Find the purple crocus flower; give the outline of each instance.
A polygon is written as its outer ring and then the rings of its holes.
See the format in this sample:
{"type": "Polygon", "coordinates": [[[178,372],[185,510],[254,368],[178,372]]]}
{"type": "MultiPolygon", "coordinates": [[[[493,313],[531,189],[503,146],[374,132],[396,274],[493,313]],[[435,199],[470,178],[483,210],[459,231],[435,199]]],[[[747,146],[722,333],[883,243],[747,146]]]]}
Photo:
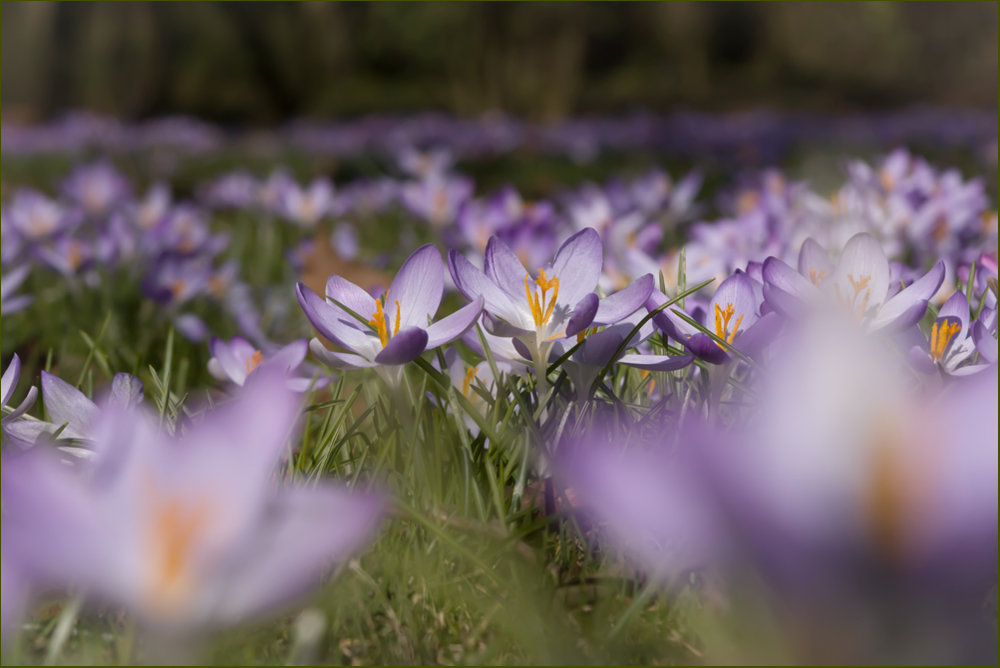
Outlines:
{"type": "MultiPolygon", "coordinates": [[[[212,357],[208,363],[208,370],[216,380],[242,387],[250,383],[259,371],[275,366],[290,374],[302,365],[309,350],[308,342],[303,339],[292,343],[267,356],[241,337],[235,337],[227,344],[214,336],[208,344],[212,357]]],[[[289,377],[289,388],[297,392],[306,392],[312,389],[317,390],[326,386],[330,380],[326,378],[319,378],[314,383],[313,378],[289,377]]]]}
{"type": "Polygon", "coordinates": [[[983,312],[978,320],[974,323],[973,330],[973,339],[977,350],[982,357],[988,364],[996,365],[997,361],[997,309],[992,309],[983,312]]]}
{"type": "Polygon", "coordinates": [[[5,316],[24,310],[33,302],[34,298],[28,295],[16,296],[16,292],[26,280],[31,270],[31,265],[23,265],[17,269],[0,278],[0,315],[5,316]]]}
{"type": "Polygon", "coordinates": [[[937,293],[945,278],[945,264],[939,261],[927,274],[899,293],[890,282],[891,270],[886,255],[878,241],[866,232],[852,238],[845,247],[838,264],[834,265],[821,247],[808,240],[801,249],[798,272],[777,258],[769,258],[764,264],[762,275],[765,283],[764,294],[769,307],[787,317],[795,317],[818,304],[833,303],[863,326],[866,331],[896,334],[911,328],[923,318],[929,301],[937,293]]]}
{"type": "Polygon", "coordinates": [[[267,179],[257,188],[257,197],[258,203],[262,210],[269,213],[274,213],[279,211],[287,192],[298,187],[291,172],[287,168],[279,167],[273,170],[267,179]]]}
{"type": "Polygon", "coordinates": [[[73,229],[83,221],[78,211],[69,210],[38,192],[30,190],[16,192],[7,211],[7,219],[14,231],[20,235],[23,240],[29,244],[41,242],[73,229]]]}
{"type": "Polygon", "coordinates": [[[70,200],[81,206],[88,216],[97,219],[108,215],[113,208],[129,199],[131,195],[131,184],[108,162],[98,162],[76,168],[63,184],[63,192],[70,200]]]}
{"type": "Polygon", "coordinates": [[[283,189],[278,206],[278,210],[285,219],[301,227],[308,229],[315,227],[318,222],[331,213],[334,202],[334,188],[330,179],[318,178],[304,189],[293,183],[283,189]]]}
{"type": "Polygon", "coordinates": [[[221,176],[207,186],[202,194],[201,198],[207,206],[216,209],[226,209],[243,210],[251,208],[256,204],[259,185],[257,180],[250,172],[239,171],[221,176]]]}
{"type": "Polygon", "coordinates": [[[947,301],[940,310],[937,318],[931,327],[929,339],[917,328],[910,331],[915,340],[908,353],[908,360],[915,369],[924,374],[931,375],[939,372],[953,376],[964,376],[973,374],[986,369],[987,365],[962,365],[978,351],[972,333],[972,323],[968,300],[962,292],[956,292],[947,301]]]}
{"type": "Polygon", "coordinates": [[[140,201],[131,207],[130,217],[139,229],[146,231],[150,231],[157,227],[169,211],[172,201],[170,186],[164,183],[155,183],[140,201]]]}
{"type": "Polygon", "coordinates": [[[645,303],[653,288],[653,276],[645,276],[620,292],[601,300],[595,292],[602,269],[602,246],[598,232],[587,228],[572,237],[561,247],[550,264],[539,270],[536,278],[526,269],[506,244],[494,237],[487,246],[484,271],[480,270],[454,249],[449,254],[449,267],[456,286],[469,299],[483,298],[487,317],[484,322],[492,334],[518,339],[529,352],[537,371],[547,363],[551,349],[558,341],[574,337],[589,328],[614,324],[631,315],[645,303]]]}
{"type": "Polygon", "coordinates": [[[275,488],[274,473],[299,412],[299,395],[288,390],[281,374],[265,375],[233,403],[217,410],[176,438],[157,430],[155,420],[140,412],[109,414],[98,428],[98,456],[91,477],[77,477],[44,449],[4,458],[2,469],[4,500],[3,544],[17,564],[25,564],[28,578],[44,587],[71,587],[94,600],[129,609],[146,626],[172,635],[201,634],[208,628],[242,623],[285,607],[318,586],[327,569],[362,546],[370,537],[383,507],[380,499],[346,492],[334,486],[275,488]]]}
{"type": "MultiPolygon", "coordinates": [[[[760,315],[760,307],[752,279],[745,272],[738,272],[721,283],[709,304],[702,325],[743,355],[753,357],[773,342],[780,329],[780,318],[774,314],[760,315]]],[[[712,365],[729,365],[733,360],[726,348],[682,318],[679,307],[669,307],[654,317],[655,324],[672,339],[684,346],[690,353],[712,365]]],[[[646,305],[650,313],[669,301],[660,291],[653,291],[646,305]]]]}
{"type": "Polygon", "coordinates": [[[461,205],[473,195],[474,183],[469,178],[447,175],[432,175],[422,180],[405,184],[401,192],[401,202],[414,215],[428,222],[434,227],[439,229],[453,224],[461,205]]]}
{"type": "Polygon", "coordinates": [[[2,418],[0,418],[0,424],[5,428],[26,413],[33,406],[38,394],[36,387],[31,386],[26,397],[19,406],[8,413],[8,404],[13,396],[20,378],[21,364],[19,356],[15,354],[12,359],[10,364],[2,377],[2,387],[0,387],[0,395],[2,395],[2,418]]]}
{"type": "Polygon", "coordinates": [[[328,351],[318,339],[311,340],[310,350],[321,361],[331,367],[342,369],[375,368],[392,387],[399,383],[403,366],[424,353],[457,340],[471,328],[482,313],[484,299],[472,297],[472,303],[436,323],[430,323],[438,310],[444,291],[444,272],[440,252],[432,245],[426,245],[415,252],[403,265],[383,299],[376,299],[359,287],[336,275],[329,277],[326,296],[362,317],[372,317],[368,328],[340,307],[322,299],[300,282],[297,287],[298,299],[306,315],[314,326],[325,338],[348,351],[341,353],[328,351]]]}
{"type": "MultiPolygon", "coordinates": [[[[94,441],[96,433],[96,426],[103,409],[74,387],[50,373],[42,371],[41,378],[43,400],[51,422],[35,421],[22,421],[8,426],[7,433],[19,446],[26,448],[34,445],[42,434],[53,434],[62,427],[59,439],[83,441],[94,441]]],[[[103,402],[104,408],[111,407],[116,410],[132,410],[143,402],[144,385],[138,378],[126,373],[115,374],[110,392],[103,402]]]]}

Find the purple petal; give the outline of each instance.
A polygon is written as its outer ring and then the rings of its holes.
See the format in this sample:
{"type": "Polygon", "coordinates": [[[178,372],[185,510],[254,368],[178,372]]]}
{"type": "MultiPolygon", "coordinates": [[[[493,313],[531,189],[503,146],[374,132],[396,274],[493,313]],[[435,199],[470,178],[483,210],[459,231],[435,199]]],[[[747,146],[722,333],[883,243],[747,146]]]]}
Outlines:
{"type": "Polygon", "coordinates": [[[483,297],[486,311],[494,316],[510,321],[519,321],[516,308],[505,292],[463,256],[455,250],[451,250],[448,257],[450,270],[453,279],[460,292],[470,301],[475,301],[478,297],[483,297]]]}
{"type": "Polygon", "coordinates": [[[982,321],[976,321],[973,328],[973,337],[977,350],[984,359],[991,364],[996,364],[997,360],[997,356],[998,340],[995,338],[982,321]]]}
{"type": "Polygon", "coordinates": [[[752,282],[745,273],[740,272],[735,274],[724,281],[716,291],[709,305],[707,315],[709,319],[707,326],[711,330],[717,310],[726,311],[732,305],[734,312],[729,327],[729,333],[731,334],[739,321],[739,331],[744,331],[753,325],[757,319],[757,307],[752,282]]]}
{"type": "Polygon", "coordinates": [[[938,315],[938,320],[949,319],[958,321],[961,326],[961,330],[952,340],[956,342],[965,340],[968,333],[970,321],[970,310],[968,301],[966,295],[961,291],[956,291],[945,303],[941,308],[938,315]]]}
{"type": "Polygon", "coordinates": [[[919,373],[930,376],[938,374],[938,368],[927,352],[921,347],[915,346],[907,353],[906,358],[911,367],[919,373]]]}
{"type": "Polygon", "coordinates": [[[600,300],[595,293],[590,293],[582,298],[574,307],[565,332],[566,338],[575,336],[589,327],[594,321],[595,315],[598,313],[600,300]]]}
{"type": "Polygon", "coordinates": [[[527,336],[532,336],[535,334],[534,330],[524,329],[499,318],[495,317],[491,313],[486,313],[483,321],[484,329],[490,334],[497,337],[506,338],[511,338],[527,336]]]}
{"type": "Polygon", "coordinates": [[[200,343],[210,336],[210,330],[203,320],[194,314],[182,314],[174,319],[174,325],[177,331],[189,341],[193,343],[200,343]]]}
{"type": "Polygon", "coordinates": [[[371,539],[384,509],[384,502],[377,496],[355,494],[333,487],[321,487],[317,489],[298,489],[283,493],[271,504],[244,553],[246,557],[227,573],[226,588],[219,593],[218,616],[226,623],[241,623],[290,604],[321,585],[323,576],[334,563],[346,560],[371,539]]]}
{"type": "Polygon", "coordinates": [[[595,292],[603,266],[603,249],[600,236],[595,230],[588,228],[570,237],[558,251],[552,265],[551,276],[558,278],[560,282],[559,304],[573,306],[589,293],[595,292]]]}
{"type": "Polygon", "coordinates": [[[304,339],[300,339],[282,348],[273,355],[267,362],[268,365],[273,365],[289,373],[303,364],[308,351],[308,342],[304,339]]]}
{"type": "Polygon", "coordinates": [[[593,322],[597,326],[605,326],[614,324],[632,315],[643,306],[650,297],[654,288],[655,282],[652,274],[648,274],[635,281],[623,290],[600,301],[600,305],[593,322]]]}
{"type": "MultiPolygon", "coordinates": [[[[673,312],[673,308],[680,308],[672,306],[659,312],[653,319],[653,323],[670,338],[678,342],[684,342],[697,331],[673,312]]],[[[650,314],[670,301],[660,291],[654,289],[645,305],[650,314]]]]}
{"type": "Polygon", "coordinates": [[[434,245],[425,245],[413,253],[402,266],[389,289],[386,301],[386,315],[395,322],[398,314],[399,329],[405,329],[415,327],[426,329],[438,310],[444,293],[444,270],[440,252],[434,245]]]}
{"type": "Polygon", "coordinates": [[[413,327],[401,331],[392,338],[382,351],[376,357],[374,361],[380,365],[387,366],[398,366],[406,364],[414,360],[422,354],[427,348],[429,338],[427,330],[413,327]]]}
{"type": "Polygon", "coordinates": [[[583,345],[573,357],[574,361],[582,365],[602,368],[611,362],[613,357],[624,340],[625,335],[619,330],[604,330],[586,338],[583,345]]]}
{"type": "Polygon", "coordinates": [[[773,309],[786,317],[792,318],[802,314],[806,305],[815,303],[822,299],[822,293],[809,281],[781,260],[771,257],[766,260],[763,267],[764,289],[765,302],[773,309]]]}
{"type": "Polygon", "coordinates": [[[825,250],[814,239],[808,238],[803,244],[799,255],[798,270],[801,277],[810,277],[815,276],[817,281],[833,278],[835,267],[825,250]]]}
{"type": "Polygon", "coordinates": [[[753,357],[772,344],[780,333],[785,321],[776,313],[770,313],[762,318],[736,338],[733,344],[733,348],[748,357],[753,357]]]}
{"type": "Polygon", "coordinates": [[[663,372],[671,372],[680,370],[686,368],[692,364],[695,359],[693,355],[671,356],[649,355],[626,355],[619,360],[620,364],[648,371],[663,372]]]}
{"type": "Polygon", "coordinates": [[[2,394],[2,406],[7,406],[16,388],[19,378],[21,370],[21,363],[18,355],[14,354],[10,364],[0,380],[0,394],[2,394]]]}
{"type": "Polygon", "coordinates": [[[41,382],[44,402],[53,424],[58,427],[64,424],[68,425],[62,436],[69,438],[88,438],[91,433],[91,429],[100,412],[98,407],[81,392],[52,374],[43,371],[41,375],[41,382]]]}
{"type": "Polygon", "coordinates": [[[336,275],[330,275],[326,287],[326,296],[350,309],[361,317],[370,318],[377,312],[375,299],[360,287],[336,275]]]}
{"type": "Polygon", "coordinates": [[[869,308],[883,305],[889,290],[890,266],[884,250],[876,238],[865,232],[850,238],[841,255],[835,279],[841,294],[849,305],[860,306],[861,300],[866,300],[869,308]],[[852,284],[858,284],[867,280],[866,287],[861,291],[856,291],[852,284]]]}
{"type": "Polygon", "coordinates": [[[943,262],[939,262],[926,275],[901,292],[886,303],[873,320],[870,327],[871,331],[882,331],[890,335],[906,330],[920,322],[926,313],[928,302],[939,290],[944,280],[945,274],[945,266],[943,262]]]}
{"type": "Polygon", "coordinates": [[[529,273],[516,256],[504,242],[495,236],[490,238],[485,251],[484,273],[488,279],[492,281],[504,291],[513,301],[517,302],[526,299],[525,280],[529,273]]]}
{"type": "Polygon", "coordinates": [[[431,350],[459,339],[473,327],[482,314],[484,300],[481,296],[473,302],[460,309],[451,315],[435,323],[427,328],[428,339],[426,349],[431,350]]]}
{"type": "Polygon", "coordinates": [[[329,303],[322,299],[306,286],[300,283],[297,286],[297,295],[301,306],[305,314],[312,324],[325,338],[346,349],[354,351],[367,349],[369,345],[367,334],[359,329],[360,325],[354,318],[338,307],[329,303]]]}
{"type": "Polygon", "coordinates": [[[37,398],[38,392],[38,387],[31,386],[24,399],[19,406],[8,415],[2,418],[2,424],[12,423],[26,413],[34,404],[37,398]]]}
{"type": "Polygon", "coordinates": [[[699,332],[693,336],[684,343],[685,347],[694,355],[707,363],[715,365],[722,365],[730,362],[730,357],[726,351],[721,348],[712,338],[703,333],[699,332]]]}
{"type": "Polygon", "coordinates": [[[114,376],[112,384],[112,392],[110,398],[110,403],[124,410],[129,410],[141,404],[144,398],[144,385],[140,379],[128,373],[119,373],[114,376]]]}
{"type": "Polygon", "coordinates": [[[210,341],[209,348],[217,365],[216,374],[217,380],[233,382],[242,386],[249,372],[245,359],[241,360],[233,350],[233,345],[224,343],[214,336],[210,341]]]}
{"type": "Polygon", "coordinates": [[[373,362],[367,360],[357,355],[346,353],[339,353],[327,350],[317,338],[310,341],[310,351],[317,360],[330,367],[342,370],[357,370],[377,367],[379,365],[373,362]]]}

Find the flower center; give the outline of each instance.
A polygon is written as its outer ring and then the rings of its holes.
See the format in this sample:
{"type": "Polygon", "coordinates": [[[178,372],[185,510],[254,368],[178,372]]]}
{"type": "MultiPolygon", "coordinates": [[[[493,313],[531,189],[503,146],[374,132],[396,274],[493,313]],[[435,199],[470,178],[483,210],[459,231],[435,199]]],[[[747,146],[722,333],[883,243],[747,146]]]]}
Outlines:
{"type": "MultiPolygon", "coordinates": [[[[387,346],[391,337],[388,330],[388,325],[381,300],[376,300],[376,313],[372,314],[372,320],[368,323],[376,328],[379,338],[383,348],[387,346]]],[[[395,301],[396,311],[395,321],[392,336],[395,336],[399,332],[401,317],[401,308],[399,300],[395,301]]]]}
{"type": "Polygon", "coordinates": [[[477,367],[470,367],[467,371],[464,378],[462,388],[463,397],[469,398],[472,390],[472,383],[476,377],[477,373],[477,367]]]}
{"type": "Polygon", "coordinates": [[[854,293],[846,302],[843,296],[839,285],[835,285],[836,296],[841,305],[845,307],[853,310],[853,305],[858,303],[858,298],[863,290],[865,293],[857,312],[857,320],[862,320],[867,310],[871,295],[871,290],[870,285],[872,278],[871,276],[866,276],[856,281],[853,275],[848,275],[848,280],[854,293]]]}
{"type": "Polygon", "coordinates": [[[930,354],[933,361],[938,362],[942,360],[949,345],[953,339],[962,329],[961,325],[955,322],[945,321],[939,325],[936,321],[932,328],[932,333],[930,347],[930,354]]]}
{"type": "Polygon", "coordinates": [[[246,360],[246,371],[248,375],[257,369],[261,364],[263,360],[262,352],[258,350],[251,356],[246,360]]]}
{"type": "Polygon", "coordinates": [[[156,498],[153,503],[150,541],[151,557],[150,590],[157,604],[166,609],[175,607],[190,591],[192,586],[191,559],[197,540],[206,533],[209,523],[209,513],[205,503],[189,505],[176,498],[164,499],[156,498]]]}
{"type": "Polygon", "coordinates": [[[73,271],[77,271],[83,263],[83,246],[78,242],[74,241],[71,242],[67,251],[67,262],[73,271]]]}
{"type": "MultiPolygon", "coordinates": [[[[742,313],[737,319],[731,330],[730,324],[735,315],[735,309],[734,305],[729,303],[724,310],[720,305],[716,304],[715,308],[716,328],[716,336],[720,339],[731,345],[735,339],[740,327],[743,317],[742,313]]],[[[717,344],[721,348],[725,349],[721,344],[717,344]]]]}
{"type": "Polygon", "coordinates": [[[818,287],[825,279],[825,271],[821,270],[817,271],[816,269],[810,269],[809,276],[810,281],[813,285],[818,287]]]}
{"type": "Polygon", "coordinates": [[[170,286],[171,295],[174,300],[179,300],[187,290],[187,280],[179,279],[172,282],[170,286]]]}
{"type": "Polygon", "coordinates": [[[538,289],[532,290],[530,286],[531,280],[530,274],[525,276],[525,287],[526,293],[536,327],[542,327],[548,324],[555,309],[559,290],[559,279],[554,276],[549,278],[544,269],[539,269],[539,278],[533,281],[538,289]],[[551,298],[547,295],[551,289],[551,298]]]}

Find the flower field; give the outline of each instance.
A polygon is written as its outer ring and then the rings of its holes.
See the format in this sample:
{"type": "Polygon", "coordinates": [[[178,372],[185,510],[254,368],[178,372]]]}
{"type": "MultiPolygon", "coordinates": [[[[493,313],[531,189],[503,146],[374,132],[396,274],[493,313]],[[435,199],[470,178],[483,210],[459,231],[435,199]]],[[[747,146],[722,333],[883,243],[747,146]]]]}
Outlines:
{"type": "Polygon", "coordinates": [[[45,126],[4,126],[2,152],[3,660],[12,664],[450,664],[991,663],[997,652],[997,310],[996,115],[921,111],[839,119],[776,115],[589,118],[541,126],[497,116],[463,122],[440,116],[373,117],[342,124],[297,123],[275,132],[239,134],[183,117],[132,125],[85,114],[45,126]]]}

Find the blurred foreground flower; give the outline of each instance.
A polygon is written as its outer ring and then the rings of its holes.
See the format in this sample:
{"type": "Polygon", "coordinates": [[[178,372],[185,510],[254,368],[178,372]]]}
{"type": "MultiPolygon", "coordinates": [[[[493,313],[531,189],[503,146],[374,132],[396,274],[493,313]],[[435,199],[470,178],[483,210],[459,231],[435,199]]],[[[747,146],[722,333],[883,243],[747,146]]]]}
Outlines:
{"type": "MultiPolygon", "coordinates": [[[[258,373],[270,367],[275,367],[290,375],[302,365],[308,352],[308,343],[303,339],[292,343],[267,356],[241,337],[234,337],[228,344],[213,336],[208,346],[212,356],[208,363],[208,371],[217,381],[230,383],[242,387],[251,382],[258,373]]],[[[288,381],[290,389],[297,392],[306,392],[311,389],[321,389],[328,384],[329,378],[319,378],[314,382],[312,378],[300,377],[290,377],[288,381]]]]}
{"type": "Polygon", "coordinates": [[[344,353],[328,351],[318,339],[311,340],[310,351],[323,363],[338,369],[375,368],[391,386],[398,384],[402,366],[414,360],[425,352],[458,340],[473,326],[482,313],[483,301],[480,297],[443,320],[431,323],[442,301],[444,289],[443,261],[436,247],[428,245],[419,249],[404,263],[389,289],[384,299],[376,299],[359,287],[336,275],[329,277],[326,293],[328,299],[336,302],[363,318],[370,315],[372,319],[367,326],[336,304],[323,300],[301,283],[297,286],[298,299],[308,319],[325,338],[350,352],[344,353]]]}
{"type": "Polygon", "coordinates": [[[200,634],[212,627],[236,624],[276,611],[318,586],[331,564],[347,557],[370,537],[383,507],[380,499],[329,486],[302,488],[277,485],[274,473],[299,414],[299,396],[287,389],[284,375],[268,369],[234,403],[213,412],[180,436],[172,437],[157,431],[156,422],[141,412],[110,411],[97,426],[96,448],[99,453],[88,476],[76,476],[42,448],[4,458],[2,472],[4,508],[3,537],[4,559],[38,589],[65,588],[79,591],[91,600],[127,608],[152,632],[170,635],[200,634]]]}

